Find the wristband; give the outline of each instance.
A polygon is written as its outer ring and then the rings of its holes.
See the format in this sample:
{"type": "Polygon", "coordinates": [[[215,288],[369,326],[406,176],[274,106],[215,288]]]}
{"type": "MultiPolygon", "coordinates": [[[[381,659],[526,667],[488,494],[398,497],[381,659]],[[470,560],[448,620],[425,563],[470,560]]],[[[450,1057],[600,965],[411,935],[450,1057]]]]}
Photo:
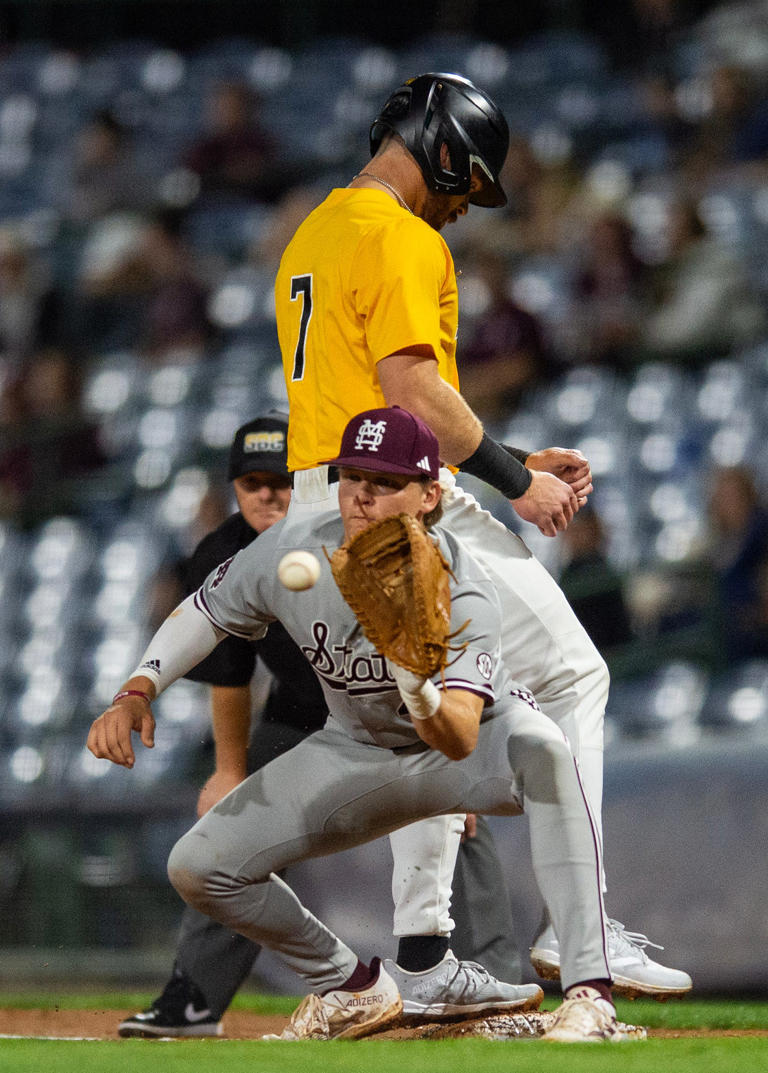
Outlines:
{"type": "Polygon", "coordinates": [[[505,444],[500,444],[501,447],[509,454],[523,465],[525,465],[528,458],[531,452],[505,444]]]}
{"type": "Polygon", "coordinates": [[[151,704],[151,700],[148,694],[142,691],[130,689],[120,691],[114,695],[111,703],[114,704],[119,700],[125,697],[132,696],[137,696],[141,697],[147,701],[147,703],[151,704]]]}
{"type": "Polygon", "coordinates": [[[438,711],[441,701],[439,691],[431,680],[426,680],[417,690],[408,691],[400,690],[403,701],[412,718],[421,721],[431,719],[438,711]]]}
{"type": "Polygon", "coordinates": [[[440,707],[441,700],[439,691],[431,680],[422,677],[388,660],[387,666],[394,679],[403,702],[412,718],[418,720],[426,720],[435,716],[440,707]]]}
{"type": "Polygon", "coordinates": [[[499,443],[484,433],[480,443],[472,455],[459,465],[460,469],[482,480],[496,488],[510,500],[517,499],[527,491],[532,479],[532,473],[515,457],[499,443]]]}

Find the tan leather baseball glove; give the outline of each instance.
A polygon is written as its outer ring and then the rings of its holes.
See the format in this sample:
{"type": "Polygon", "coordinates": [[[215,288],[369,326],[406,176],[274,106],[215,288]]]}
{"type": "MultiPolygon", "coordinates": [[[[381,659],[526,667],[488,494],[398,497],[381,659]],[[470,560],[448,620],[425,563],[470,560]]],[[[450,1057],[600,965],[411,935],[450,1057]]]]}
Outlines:
{"type": "Polygon", "coordinates": [[[441,551],[420,522],[406,514],[399,514],[374,523],[336,550],[330,558],[332,573],[344,598],[354,612],[366,636],[379,652],[398,665],[424,677],[430,677],[447,665],[450,647],[450,568],[441,551]]]}

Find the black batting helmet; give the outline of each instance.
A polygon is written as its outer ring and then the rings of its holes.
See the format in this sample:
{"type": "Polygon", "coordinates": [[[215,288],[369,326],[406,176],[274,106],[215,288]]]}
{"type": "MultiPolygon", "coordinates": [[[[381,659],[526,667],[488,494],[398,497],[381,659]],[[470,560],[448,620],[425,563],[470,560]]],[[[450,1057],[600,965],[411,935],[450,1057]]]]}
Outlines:
{"type": "Polygon", "coordinates": [[[486,179],[481,189],[471,195],[470,203],[486,207],[503,206],[507,200],[499,181],[499,175],[507,153],[509,138],[507,123],[501,111],[487,95],[466,78],[456,74],[427,73],[408,80],[391,95],[371,127],[370,136],[371,155],[375,154],[387,132],[397,132],[417,162],[429,187],[436,192],[454,195],[466,194],[470,188],[473,164],[478,164],[486,179]],[[443,143],[448,146],[451,170],[442,167],[440,157],[443,143]]]}

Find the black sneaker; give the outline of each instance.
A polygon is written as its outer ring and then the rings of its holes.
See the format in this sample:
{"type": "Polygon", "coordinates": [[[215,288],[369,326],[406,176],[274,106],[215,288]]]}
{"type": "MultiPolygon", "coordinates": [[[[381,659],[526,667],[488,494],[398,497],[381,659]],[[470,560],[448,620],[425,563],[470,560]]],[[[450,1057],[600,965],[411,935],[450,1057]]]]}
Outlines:
{"type": "Polygon", "coordinates": [[[223,1031],[222,1023],[212,1015],[204,997],[197,986],[183,974],[175,971],[160,997],[155,1000],[150,1009],[132,1016],[119,1024],[117,1034],[121,1037],[156,1038],[221,1036],[223,1031]]]}

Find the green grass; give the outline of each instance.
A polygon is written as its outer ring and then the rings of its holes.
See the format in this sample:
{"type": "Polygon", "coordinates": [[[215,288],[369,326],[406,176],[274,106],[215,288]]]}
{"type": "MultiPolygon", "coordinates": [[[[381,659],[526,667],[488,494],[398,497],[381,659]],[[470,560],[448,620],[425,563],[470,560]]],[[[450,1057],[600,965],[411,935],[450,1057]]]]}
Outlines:
{"type": "MultiPolygon", "coordinates": [[[[662,1004],[651,1000],[638,1000],[633,1002],[617,1000],[616,1005],[619,1018],[630,1023],[643,1025],[649,1028],[735,1030],[768,1029],[768,1003],[757,999],[702,999],[674,1001],[662,1004]]],[[[549,1001],[546,1008],[554,1008],[549,1001]]]]}
{"type": "MultiPolygon", "coordinates": [[[[92,1042],[0,1040],[0,1069],[5,1073],[149,1073],[278,1073],[421,1073],[573,1073],[658,1073],[671,1069],[676,1073],[764,1073],[768,1068],[768,1038],[659,1039],[616,1046],[555,1046],[537,1041],[492,1042],[483,1040],[427,1041],[373,1041],[287,1044],[252,1041],[204,1040],[165,1042],[122,1040],[92,1042]]],[[[667,1004],[640,1001],[618,1003],[620,1018],[652,1028],[733,1030],[768,1029],[768,1004],[752,998],[686,1000],[667,1004]]],[[[153,996],[146,993],[89,993],[78,995],[47,993],[0,992],[0,1007],[118,1009],[144,1009],[153,996]]],[[[233,1008],[267,1014],[287,1014],[296,1006],[297,998],[239,994],[233,1008]]],[[[548,995],[546,1008],[553,1008],[558,999],[548,995]]]]}
{"type": "MultiPolygon", "coordinates": [[[[103,1010],[146,1009],[156,996],[156,992],[116,992],[86,991],[76,994],[52,989],[34,991],[0,991],[0,1008],[33,1009],[45,1008],[103,1010]]],[[[300,997],[240,993],[233,1000],[231,1008],[235,1010],[243,1010],[266,1015],[289,1015],[300,1001],[300,997]]]]}
{"type": "Polygon", "coordinates": [[[64,1043],[49,1041],[1,1041],[0,1062],[7,1073],[73,1073],[155,1073],[159,1068],[165,1073],[244,1073],[276,1073],[284,1070],[293,1073],[360,1073],[369,1069],[379,1073],[468,1073],[600,1073],[660,1073],[671,1068],[676,1073],[763,1073],[768,1062],[768,1040],[734,1039],[651,1040],[639,1043],[616,1045],[552,1045],[536,1041],[501,1043],[478,1040],[427,1042],[362,1041],[354,1043],[303,1043],[293,1044],[204,1040],[168,1043],[133,1041],[64,1043]]]}

